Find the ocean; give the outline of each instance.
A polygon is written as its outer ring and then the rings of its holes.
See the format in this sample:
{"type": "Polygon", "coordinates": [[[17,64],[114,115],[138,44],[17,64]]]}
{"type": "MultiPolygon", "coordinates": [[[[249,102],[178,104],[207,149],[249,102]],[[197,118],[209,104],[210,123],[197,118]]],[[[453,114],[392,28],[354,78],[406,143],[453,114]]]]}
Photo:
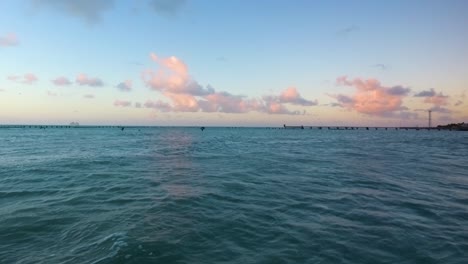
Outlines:
{"type": "Polygon", "coordinates": [[[345,130],[238,128],[182,128],[158,127],[152,128],[54,128],[0,128],[0,263],[423,263],[468,264],[468,132],[412,130],[345,130]]]}

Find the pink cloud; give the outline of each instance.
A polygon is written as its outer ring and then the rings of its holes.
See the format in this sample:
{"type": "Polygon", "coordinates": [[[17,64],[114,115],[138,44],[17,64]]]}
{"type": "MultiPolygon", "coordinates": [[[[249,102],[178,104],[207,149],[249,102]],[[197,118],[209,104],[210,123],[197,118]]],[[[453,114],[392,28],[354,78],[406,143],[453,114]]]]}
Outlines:
{"type": "Polygon", "coordinates": [[[119,107],[127,107],[131,106],[131,102],[129,101],[120,100],[116,100],[115,102],[114,100],[114,106],[119,107]]]}
{"type": "Polygon", "coordinates": [[[38,79],[36,75],[31,73],[27,73],[22,76],[15,75],[11,75],[7,77],[8,80],[16,82],[20,82],[26,84],[32,84],[36,82],[37,82],[38,79]]]}
{"type": "MultiPolygon", "coordinates": [[[[166,97],[171,100],[173,105],[170,107],[164,107],[161,109],[170,109],[174,111],[189,112],[196,112],[200,110],[197,96],[202,96],[214,93],[214,89],[210,87],[204,88],[191,78],[189,74],[187,65],[181,60],[174,56],[162,58],[151,52],[150,57],[158,66],[157,70],[147,70],[142,74],[143,80],[147,86],[154,90],[159,91],[166,97]]],[[[158,108],[161,108],[161,104],[158,105],[154,105],[158,108]]]]}
{"type": "Polygon", "coordinates": [[[299,111],[289,111],[284,104],[279,101],[279,96],[266,96],[261,99],[250,99],[243,96],[233,95],[226,92],[215,92],[208,95],[197,97],[189,94],[167,93],[162,94],[171,101],[172,105],[164,103],[164,107],[160,104],[151,107],[147,104],[144,106],[165,111],[184,112],[196,112],[200,111],[205,112],[242,113],[253,111],[261,112],[271,114],[299,114],[299,111]]]}
{"type": "Polygon", "coordinates": [[[296,115],[302,113],[299,111],[291,111],[284,105],[287,104],[297,105],[304,106],[313,106],[318,104],[317,100],[313,101],[308,100],[302,97],[295,87],[290,87],[281,92],[279,96],[264,96],[261,103],[263,106],[255,108],[257,111],[264,112],[271,114],[283,114],[296,115]]]}
{"type": "Polygon", "coordinates": [[[316,105],[319,103],[316,101],[311,101],[306,99],[301,96],[295,87],[289,87],[280,94],[280,102],[285,103],[289,103],[297,105],[308,106],[316,105]]]}
{"type": "Polygon", "coordinates": [[[169,98],[172,102],[173,103],[172,110],[178,112],[196,112],[200,110],[199,106],[198,101],[195,96],[188,94],[187,94],[165,93],[165,96],[169,98]]]}
{"type": "Polygon", "coordinates": [[[279,96],[264,96],[262,99],[262,105],[257,108],[256,110],[260,112],[265,112],[269,114],[284,114],[295,115],[301,113],[297,111],[291,111],[285,107],[284,103],[282,103],[279,99],[281,95],[279,96]]]}
{"type": "Polygon", "coordinates": [[[131,80],[127,80],[125,81],[120,83],[115,87],[122,91],[126,91],[127,92],[132,90],[132,82],[131,80]]]}
{"type": "Polygon", "coordinates": [[[86,94],[82,96],[84,97],[82,98],[91,99],[92,99],[96,97],[92,94],[86,94]]]}
{"type": "Polygon", "coordinates": [[[445,95],[444,96],[441,92],[437,93],[432,87],[431,89],[419,92],[420,93],[415,94],[415,97],[422,97],[424,98],[423,102],[425,103],[432,104],[435,106],[444,106],[448,105],[448,101],[449,97],[445,95]]]}
{"type": "Polygon", "coordinates": [[[243,113],[251,111],[256,111],[261,110],[263,106],[259,100],[253,99],[249,99],[243,96],[235,95],[225,92],[216,92],[211,94],[210,94],[203,97],[203,100],[199,100],[199,104],[202,111],[207,112],[213,112],[236,113],[243,113]]]}
{"type": "Polygon", "coordinates": [[[60,77],[55,78],[57,79],[52,80],[52,83],[56,85],[57,86],[66,86],[71,85],[71,81],[67,78],[62,76],[60,77]]]}
{"type": "Polygon", "coordinates": [[[170,104],[161,101],[155,102],[148,101],[144,107],[153,108],[161,111],[188,112],[213,112],[236,113],[244,113],[252,111],[274,114],[295,114],[300,113],[297,111],[289,111],[284,104],[289,104],[307,106],[316,105],[318,101],[311,101],[304,98],[300,95],[296,88],[292,87],[287,89],[277,96],[270,96],[259,99],[249,98],[239,95],[234,95],[227,92],[218,92],[210,86],[203,87],[195,80],[189,74],[188,66],[181,60],[173,56],[164,58],[152,53],[150,55],[151,60],[157,63],[158,67],[156,70],[147,70],[142,73],[142,78],[146,85],[152,89],[159,92],[170,101],[170,104]]]}
{"type": "Polygon", "coordinates": [[[295,114],[295,113],[288,110],[283,104],[276,102],[269,102],[268,104],[267,102],[267,107],[266,109],[268,114],[295,114]]]}
{"type": "Polygon", "coordinates": [[[95,87],[103,86],[104,85],[101,79],[97,78],[90,78],[85,74],[81,73],[76,77],[76,81],[78,84],[83,86],[84,85],[95,87]]]}
{"type": "Polygon", "coordinates": [[[17,38],[16,34],[12,33],[10,33],[4,36],[0,36],[0,46],[7,47],[11,46],[15,46],[19,45],[19,42],[17,38]]]}
{"type": "Polygon", "coordinates": [[[38,80],[37,76],[31,73],[28,73],[24,75],[23,83],[29,84],[33,84],[34,83],[38,80]]]}
{"type": "Polygon", "coordinates": [[[164,93],[165,96],[170,99],[173,105],[168,105],[164,108],[160,106],[151,108],[164,109],[164,111],[185,112],[196,112],[200,111],[205,112],[244,113],[254,111],[272,114],[299,114],[299,111],[291,111],[286,108],[284,104],[278,101],[278,96],[265,97],[261,99],[250,99],[243,96],[233,95],[226,92],[215,92],[215,93],[199,97],[188,94],[182,94],[164,93]]]}
{"type": "Polygon", "coordinates": [[[181,60],[173,56],[166,58],[160,58],[153,53],[151,53],[150,58],[159,65],[157,71],[151,70],[146,70],[142,75],[144,83],[152,89],[163,92],[174,93],[197,95],[205,95],[215,92],[211,87],[204,88],[189,76],[187,65],[181,60]]]}
{"type": "Polygon", "coordinates": [[[350,80],[345,76],[337,77],[337,84],[345,86],[354,87],[356,92],[351,96],[345,95],[343,94],[331,95],[331,97],[335,98],[342,107],[362,113],[370,115],[387,116],[392,116],[391,113],[407,109],[402,104],[404,99],[410,91],[411,89],[400,86],[386,87],[381,85],[379,81],[375,79],[369,79],[365,80],[358,78],[350,80]]]}

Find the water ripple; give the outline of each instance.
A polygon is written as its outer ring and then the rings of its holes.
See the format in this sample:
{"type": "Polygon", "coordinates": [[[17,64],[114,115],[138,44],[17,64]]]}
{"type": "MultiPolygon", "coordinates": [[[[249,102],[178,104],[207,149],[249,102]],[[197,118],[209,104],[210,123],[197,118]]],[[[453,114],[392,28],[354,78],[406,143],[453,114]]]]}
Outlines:
{"type": "Polygon", "coordinates": [[[63,130],[5,129],[0,131],[0,248],[0,263],[411,263],[468,263],[468,160],[466,134],[443,131],[353,131],[238,129],[207,128],[203,133],[198,128],[97,129],[82,129],[63,130]]]}

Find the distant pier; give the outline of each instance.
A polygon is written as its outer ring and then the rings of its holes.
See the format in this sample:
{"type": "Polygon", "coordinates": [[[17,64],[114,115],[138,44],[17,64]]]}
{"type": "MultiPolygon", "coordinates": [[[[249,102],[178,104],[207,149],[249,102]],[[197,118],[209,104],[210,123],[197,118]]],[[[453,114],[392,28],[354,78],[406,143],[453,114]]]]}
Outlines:
{"type": "Polygon", "coordinates": [[[79,125],[81,126],[65,125],[0,125],[0,129],[3,128],[23,128],[48,129],[70,129],[91,128],[114,128],[118,129],[123,130],[126,128],[150,128],[153,126],[87,126],[79,125]]]}
{"type": "Polygon", "coordinates": [[[302,126],[286,126],[284,123],[283,128],[288,129],[304,129],[304,126],[300,125],[302,126]]]}
{"type": "MultiPolygon", "coordinates": [[[[451,126],[425,127],[410,126],[406,127],[398,127],[366,126],[314,126],[294,125],[290,126],[285,124],[281,127],[258,127],[256,128],[273,129],[282,129],[305,130],[336,130],[341,131],[368,130],[381,130],[396,131],[400,130],[407,131],[411,130],[418,131],[468,131],[468,127],[466,125],[457,127],[451,126]]],[[[68,125],[0,125],[0,129],[12,129],[10,128],[19,129],[114,129],[122,131],[134,128],[136,129],[153,128],[160,126],[124,126],[116,125],[96,126],[78,125],[80,126],[68,125]]],[[[200,129],[201,131],[205,130],[205,127],[189,127],[200,129]]],[[[243,128],[241,127],[223,127],[226,128],[243,128]]]]}
{"type": "Polygon", "coordinates": [[[316,126],[293,126],[283,125],[284,130],[285,129],[306,129],[327,130],[406,130],[404,131],[413,130],[417,130],[415,131],[424,130],[433,130],[437,131],[446,130],[452,131],[453,130],[458,130],[456,129],[449,128],[433,127],[383,127],[379,126],[375,127],[367,126],[316,126]]]}

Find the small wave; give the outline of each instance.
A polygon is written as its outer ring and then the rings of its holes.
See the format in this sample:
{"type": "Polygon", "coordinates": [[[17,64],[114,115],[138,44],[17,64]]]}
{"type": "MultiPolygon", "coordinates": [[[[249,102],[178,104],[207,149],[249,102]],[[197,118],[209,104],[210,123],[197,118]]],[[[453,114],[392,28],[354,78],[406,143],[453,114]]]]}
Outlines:
{"type": "Polygon", "coordinates": [[[33,140],[39,134],[26,131],[13,142],[0,142],[3,155],[0,171],[0,263],[193,263],[284,263],[467,263],[468,233],[466,222],[468,215],[465,135],[458,133],[432,133],[368,131],[302,131],[251,129],[209,129],[201,134],[199,129],[169,128],[147,130],[135,137],[109,129],[55,130],[53,137],[46,136],[33,140]]]}
{"type": "MultiPolygon", "coordinates": [[[[118,255],[118,254],[124,247],[128,246],[127,241],[126,243],[127,236],[125,232],[117,232],[108,235],[96,241],[86,245],[76,248],[72,250],[73,254],[81,256],[86,255],[89,257],[94,257],[99,256],[99,258],[91,263],[96,264],[101,263],[114,257],[118,255]]],[[[80,257],[72,259],[71,263],[72,262],[80,257]]]]}

